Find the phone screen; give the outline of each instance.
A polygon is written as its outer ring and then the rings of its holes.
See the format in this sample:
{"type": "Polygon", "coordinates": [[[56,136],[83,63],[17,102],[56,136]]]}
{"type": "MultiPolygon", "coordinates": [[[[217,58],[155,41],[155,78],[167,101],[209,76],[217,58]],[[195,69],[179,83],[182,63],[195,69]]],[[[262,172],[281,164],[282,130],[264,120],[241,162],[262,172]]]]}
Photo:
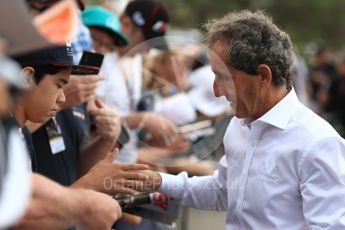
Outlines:
{"type": "MultiPolygon", "coordinates": [[[[103,54],[90,52],[91,51],[83,51],[83,52],[79,65],[83,66],[87,66],[98,67],[94,69],[96,70],[79,70],[82,72],[78,74],[98,74],[98,68],[100,68],[102,64],[104,56],[103,54]]],[[[76,71],[78,71],[77,69],[76,71]]]]}

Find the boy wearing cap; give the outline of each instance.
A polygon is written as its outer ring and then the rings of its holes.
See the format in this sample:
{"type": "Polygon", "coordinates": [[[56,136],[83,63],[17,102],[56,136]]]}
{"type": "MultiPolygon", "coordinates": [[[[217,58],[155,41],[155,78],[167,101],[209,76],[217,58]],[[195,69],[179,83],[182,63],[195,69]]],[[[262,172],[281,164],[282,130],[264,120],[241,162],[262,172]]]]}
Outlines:
{"type": "MultiPolygon", "coordinates": [[[[51,118],[40,130],[44,130],[47,139],[35,137],[36,133],[31,136],[27,129],[23,129],[27,141],[34,172],[39,172],[64,185],[73,185],[74,187],[91,188],[95,190],[113,194],[117,192],[133,193],[133,189],[127,188],[137,181],[146,178],[126,170],[136,170],[140,168],[148,168],[144,165],[132,165],[110,164],[113,162],[103,161],[109,158],[109,154],[101,161],[93,167],[93,163],[102,160],[96,156],[92,157],[99,159],[92,162],[86,162],[88,167],[83,166],[84,174],[92,167],[92,170],[75,183],[77,177],[77,173],[76,169],[78,164],[79,158],[85,158],[77,155],[78,149],[74,149],[73,143],[68,143],[75,138],[82,138],[76,133],[79,127],[72,122],[74,116],[70,110],[65,110],[55,115],[65,100],[64,93],[57,98],[57,105],[50,109],[49,116],[44,116],[43,112],[48,111],[48,107],[53,104],[49,96],[53,89],[46,90],[42,87],[37,91],[34,83],[33,88],[23,100],[21,108],[22,113],[18,113],[18,118],[23,117],[26,113],[31,116],[25,119],[37,123],[41,123],[51,118]],[[106,177],[111,180],[113,184],[106,189],[103,183],[106,177]],[[36,141],[35,145],[32,136],[36,141]],[[124,186],[124,182],[129,182],[125,185],[124,186]],[[41,143],[37,143],[40,139],[41,143]]],[[[49,74],[53,75],[63,71],[67,72],[64,74],[69,77],[70,71],[80,73],[94,70],[95,67],[89,66],[78,66],[73,64],[71,47],[65,46],[61,46],[14,58],[23,66],[24,77],[33,75],[35,79],[35,83],[40,84],[45,80],[44,74],[49,74]]],[[[67,80],[59,78],[56,85],[61,92],[67,80]]],[[[92,150],[98,150],[92,147],[91,152],[96,155],[92,150]]],[[[26,123],[18,123],[22,126],[26,123]]],[[[114,159],[116,157],[111,154],[114,159]]]]}
{"type": "MultiPolygon", "coordinates": [[[[30,129],[33,133],[33,144],[38,153],[38,157],[34,162],[35,168],[38,172],[64,185],[72,185],[78,177],[83,175],[100,160],[105,157],[109,150],[115,143],[120,131],[120,121],[116,112],[108,108],[100,101],[97,99],[92,108],[89,107],[87,112],[85,104],[78,105],[89,100],[92,96],[100,77],[96,75],[84,75],[81,77],[72,76],[68,85],[64,89],[67,99],[67,103],[62,107],[69,108],[58,113],[55,119],[50,120],[38,129],[32,125],[30,129]],[[88,141],[89,131],[88,111],[94,116],[98,134],[91,142],[88,141]]],[[[92,182],[88,181],[88,185],[97,190],[111,193],[122,191],[123,192],[133,192],[121,186],[113,186],[110,190],[106,191],[102,183],[104,178],[95,179],[95,175],[100,175],[107,169],[95,166],[98,170],[92,170],[93,174],[89,174],[88,179],[93,178],[92,182]]],[[[78,185],[74,184],[74,186],[86,186],[84,178],[78,181],[78,185]]],[[[120,165],[112,165],[113,174],[114,172],[122,169],[120,165]]],[[[48,7],[58,1],[46,0],[46,6],[48,7]]],[[[31,3],[38,2],[41,0],[32,0],[31,3]]],[[[85,70],[83,74],[88,73],[85,70]]]]}
{"type": "MultiPolygon", "coordinates": [[[[41,176],[33,173],[33,199],[29,207],[28,214],[15,229],[59,229],[77,225],[86,229],[109,229],[112,224],[121,214],[121,210],[117,203],[107,196],[94,192],[80,189],[80,190],[64,188],[41,176]],[[92,217],[85,215],[82,213],[90,213],[92,217]]],[[[68,82],[70,74],[72,68],[77,68],[77,66],[73,66],[72,58],[69,47],[63,46],[44,50],[31,54],[15,57],[18,62],[22,65],[21,77],[27,89],[28,90],[18,97],[13,113],[26,138],[26,143],[30,158],[35,161],[35,152],[30,139],[30,135],[24,125],[29,120],[36,122],[43,122],[56,114],[57,109],[65,102],[65,97],[63,91],[63,86],[68,82]]]]}

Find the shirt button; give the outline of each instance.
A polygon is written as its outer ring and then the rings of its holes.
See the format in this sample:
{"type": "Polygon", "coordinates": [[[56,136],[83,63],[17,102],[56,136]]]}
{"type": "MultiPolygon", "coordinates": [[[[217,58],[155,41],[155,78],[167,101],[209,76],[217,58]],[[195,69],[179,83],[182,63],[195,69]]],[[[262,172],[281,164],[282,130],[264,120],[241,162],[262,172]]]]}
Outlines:
{"type": "Polygon", "coordinates": [[[256,141],[255,141],[251,143],[251,147],[254,148],[256,145],[256,141]]]}

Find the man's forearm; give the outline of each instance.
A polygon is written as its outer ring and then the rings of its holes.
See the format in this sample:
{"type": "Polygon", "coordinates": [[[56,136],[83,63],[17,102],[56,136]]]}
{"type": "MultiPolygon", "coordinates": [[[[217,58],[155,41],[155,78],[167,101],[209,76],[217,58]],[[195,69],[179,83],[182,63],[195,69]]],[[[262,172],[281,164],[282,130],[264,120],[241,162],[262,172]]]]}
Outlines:
{"type": "MultiPolygon", "coordinates": [[[[217,171],[211,176],[204,176],[188,178],[187,173],[183,172],[176,176],[167,174],[160,173],[161,179],[161,184],[159,190],[164,193],[176,199],[180,199],[182,204],[188,206],[201,209],[210,209],[214,210],[223,211],[227,209],[227,165],[226,158],[227,157],[223,156],[219,163],[217,171]]],[[[234,184],[237,182],[228,182],[234,184]]]]}
{"type": "Polygon", "coordinates": [[[158,190],[172,197],[180,200],[182,205],[200,209],[213,210],[224,211],[227,207],[227,201],[226,186],[220,183],[217,183],[217,173],[212,176],[204,176],[188,178],[187,172],[183,172],[176,176],[168,174],[160,173],[162,180],[161,186],[158,190]]]}

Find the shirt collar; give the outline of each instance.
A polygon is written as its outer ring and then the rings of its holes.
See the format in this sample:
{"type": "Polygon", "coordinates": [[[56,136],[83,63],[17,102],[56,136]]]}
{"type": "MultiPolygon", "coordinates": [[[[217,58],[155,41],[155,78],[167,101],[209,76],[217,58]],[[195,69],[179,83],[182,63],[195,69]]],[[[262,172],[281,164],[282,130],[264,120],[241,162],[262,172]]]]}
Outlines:
{"type": "Polygon", "coordinates": [[[300,103],[298,99],[294,89],[292,88],[288,94],[272,108],[266,113],[261,117],[257,120],[274,126],[275,126],[281,129],[285,129],[288,123],[296,111],[300,103]]]}
{"type": "Polygon", "coordinates": [[[300,104],[294,89],[292,88],[288,94],[272,108],[262,116],[255,121],[251,122],[251,123],[246,120],[247,119],[242,119],[241,124],[249,127],[256,124],[258,122],[262,122],[277,127],[281,129],[285,129],[288,123],[297,109],[300,104]]]}

